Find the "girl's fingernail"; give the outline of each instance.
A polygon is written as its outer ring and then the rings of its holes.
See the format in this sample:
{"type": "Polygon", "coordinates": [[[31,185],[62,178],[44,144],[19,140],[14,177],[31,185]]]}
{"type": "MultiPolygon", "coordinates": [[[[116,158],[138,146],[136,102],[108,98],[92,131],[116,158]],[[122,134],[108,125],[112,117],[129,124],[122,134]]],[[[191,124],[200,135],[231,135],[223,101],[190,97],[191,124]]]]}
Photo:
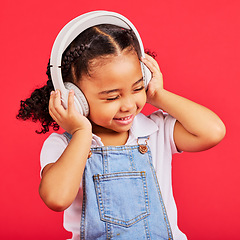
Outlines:
{"type": "Polygon", "coordinates": [[[52,90],[50,94],[53,95],[54,94],[54,90],[53,92],[52,90]]]}

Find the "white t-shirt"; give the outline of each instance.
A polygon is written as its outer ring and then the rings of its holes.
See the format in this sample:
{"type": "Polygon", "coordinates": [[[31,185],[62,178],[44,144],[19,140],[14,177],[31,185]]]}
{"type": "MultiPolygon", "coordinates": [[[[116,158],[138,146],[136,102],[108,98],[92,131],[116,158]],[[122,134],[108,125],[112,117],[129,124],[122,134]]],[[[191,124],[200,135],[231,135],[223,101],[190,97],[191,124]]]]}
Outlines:
{"type": "MultiPolygon", "coordinates": [[[[176,146],[174,142],[173,135],[174,126],[176,121],[173,117],[160,111],[153,112],[150,116],[146,116],[140,113],[135,118],[131,127],[126,145],[136,145],[138,137],[144,137],[149,136],[148,144],[151,150],[153,163],[155,168],[165,206],[167,211],[168,216],[173,235],[173,240],[187,240],[186,236],[179,229],[177,225],[177,210],[172,191],[172,169],[171,165],[172,159],[172,154],[177,153],[176,146]]],[[[40,158],[41,166],[41,171],[47,164],[56,162],[67,146],[68,142],[64,134],[52,133],[46,140],[43,145],[40,158]]],[[[78,195],[70,207],[64,211],[64,228],[73,234],[72,240],[79,239],[82,204],[82,189],[80,185],[78,195]]],[[[100,138],[93,134],[92,143],[92,147],[97,147],[104,146],[100,138]]]]}

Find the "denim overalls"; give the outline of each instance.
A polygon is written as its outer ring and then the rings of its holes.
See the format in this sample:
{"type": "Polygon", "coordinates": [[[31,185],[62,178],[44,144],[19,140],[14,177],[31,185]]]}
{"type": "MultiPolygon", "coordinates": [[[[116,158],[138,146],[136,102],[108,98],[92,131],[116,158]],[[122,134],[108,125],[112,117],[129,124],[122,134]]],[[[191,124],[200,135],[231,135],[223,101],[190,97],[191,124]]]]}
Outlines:
{"type": "MultiPolygon", "coordinates": [[[[135,239],[140,240],[146,239],[159,240],[168,240],[173,239],[172,233],[163,201],[154,168],[152,164],[151,152],[148,145],[140,145],[125,146],[107,146],[91,148],[91,155],[87,161],[83,176],[83,200],[80,233],[80,239],[89,240],[108,240],[112,239],[125,240],[135,239]]],[[[65,133],[68,139],[71,140],[71,134],[65,133]]]]}

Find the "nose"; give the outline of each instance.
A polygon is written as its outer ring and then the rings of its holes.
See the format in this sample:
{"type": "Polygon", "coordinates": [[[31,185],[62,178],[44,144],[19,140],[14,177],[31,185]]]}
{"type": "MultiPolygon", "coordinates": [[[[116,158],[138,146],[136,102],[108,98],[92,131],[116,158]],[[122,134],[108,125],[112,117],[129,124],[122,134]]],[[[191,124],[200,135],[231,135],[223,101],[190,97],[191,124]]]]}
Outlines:
{"type": "Polygon", "coordinates": [[[120,110],[123,112],[131,112],[135,105],[135,102],[133,97],[131,96],[125,96],[127,97],[122,97],[121,102],[121,106],[120,110]]]}

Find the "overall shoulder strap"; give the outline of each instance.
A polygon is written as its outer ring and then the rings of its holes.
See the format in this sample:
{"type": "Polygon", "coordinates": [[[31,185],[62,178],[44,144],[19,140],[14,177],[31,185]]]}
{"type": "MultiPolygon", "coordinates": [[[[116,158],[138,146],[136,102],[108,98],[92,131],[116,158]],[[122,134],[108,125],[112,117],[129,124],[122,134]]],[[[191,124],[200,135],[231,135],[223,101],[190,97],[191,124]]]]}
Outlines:
{"type": "Polygon", "coordinates": [[[64,134],[68,141],[69,143],[72,138],[72,135],[70,133],[66,132],[62,133],[64,134]]]}

